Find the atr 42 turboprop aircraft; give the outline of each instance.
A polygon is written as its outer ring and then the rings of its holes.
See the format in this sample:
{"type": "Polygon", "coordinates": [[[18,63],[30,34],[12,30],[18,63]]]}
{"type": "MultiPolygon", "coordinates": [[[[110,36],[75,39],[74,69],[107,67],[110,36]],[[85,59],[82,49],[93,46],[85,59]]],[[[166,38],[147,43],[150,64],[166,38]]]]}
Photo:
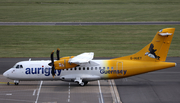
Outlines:
{"type": "Polygon", "coordinates": [[[158,70],[176,66],[176,63],[169,62],[165,62],[170,45],[174,34],[175,28],[166,28],[161,30],[157,33],[152,41],[140,51],[132,55],[106,60],[93,60],[94,53],[93,52],[87,53],[83,53],[79,55],[59,58],[59,50],[57,50],[57,60],[54,60],[53,55],[54,52],[51,53],[51,62],[50,60],[46,61],[43,60],[39,61],[30,61],[32,60],[26,61],[18,62],[14,67],[6,71],[3,75],[8,78],[14,80],[16,86],[17,84],[18,86],[19,81],[36,80],[59,80],[72,82],[76,82],[80,85],[82,86],[86,85],[89,81],[93,81],[103,79],[114,79],[123,78],[140,74],[158,70]]]}

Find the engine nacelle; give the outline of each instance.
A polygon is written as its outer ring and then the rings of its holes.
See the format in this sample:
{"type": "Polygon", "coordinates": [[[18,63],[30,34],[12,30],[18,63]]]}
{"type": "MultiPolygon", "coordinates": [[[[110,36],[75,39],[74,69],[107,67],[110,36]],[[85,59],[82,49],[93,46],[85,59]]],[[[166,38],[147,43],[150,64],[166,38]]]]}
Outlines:
{"type": "Polygon", "coordinates": [[[72,57],[64,57],[59,60],[55,61],[54,64],[56,70],[64,69],[71,68],[78,66],[77,64],[67,62],[70,60],[70,59],[74,57],[75,56],[70,56],[72,57]]]}

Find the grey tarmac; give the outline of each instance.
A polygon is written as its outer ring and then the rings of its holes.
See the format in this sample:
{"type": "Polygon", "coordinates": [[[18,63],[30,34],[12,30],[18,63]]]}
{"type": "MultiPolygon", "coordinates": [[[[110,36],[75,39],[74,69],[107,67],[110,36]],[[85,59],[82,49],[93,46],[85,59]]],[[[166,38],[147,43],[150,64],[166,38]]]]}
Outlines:
{"type": "Polygon", "coordinates": [[[135,76],[126,78],[124,79],[116,79],[115,82],[120,96],[123,103],[180,103],[180,57],[168,57],[166,61],[169,62],[173,62],[177,63],[176,67],[174,67],[157,71],[152,72],[135,76]]]}
{"type": "Polygon", "coordinates": [[[1,75],[0,76],[0,103],[48,103],[116,103],[112,93],[114,93],[111,88],[114,87],[110,85],[108,81],[104,81],[104,80],[89,82],[87,86],[82,87],[73,82],[55,81],[21,81],[19,85],[18,86],[13,84],[13,80],[9,80],[1,75]],[[10,85],[6,85],[7,81],[11,82],[10,83],[10,85]],[[99,81],[100,85],[98,83],[99,81]],[[100,91],[101,89],[101,93],[100,91]]]}

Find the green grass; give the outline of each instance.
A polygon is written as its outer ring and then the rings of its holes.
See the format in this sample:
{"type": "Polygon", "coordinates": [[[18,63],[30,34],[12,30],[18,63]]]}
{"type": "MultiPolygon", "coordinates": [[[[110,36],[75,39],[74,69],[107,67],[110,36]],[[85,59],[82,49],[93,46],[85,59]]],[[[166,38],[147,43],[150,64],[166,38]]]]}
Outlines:
{"type": "MultiPolygon", "coordinates": [[[[170,48],[168,56],[180,56],[180,51],[179,53],[180,46],[179,25],[147,25],[131,26],[125,25],[127,26],[0,26],[0,57],[49,57],[51,51],[60,48],[62,56],[76,55],[84,52],[88,52],[92,51],[95,52],[95,57],[116,57],[128,55],[135,53],[141,49],[150,42],[158,30],[168,27],[175,27],[176,29],[172,44],[170,48]]],[[[180,21],[180,1],[178,0],[111,0],[112,1],[106,0],[47,0],[0,0],[0,22],[102,22],[147,21],[180,21]]]]}
{"type": "Polygon", "coordinates": [[[178,0],[170,0],[172,1],[166,0],[89,0],[36,0],[1,0],[0,3],[0,22],[109,22],[132,21],[180,21],[180,1],[178,0]]]}
{"type": "Polygon", "coordinates": [[[95,52],[95,57],[118,57],[128,55],[135,53],[151,42],[157,31],[163,28],[170,27],[174,27],[176,28],[172,43],[169,51],[168,56],[180,56],[180,34],[180,25],[129,25],[120,25],[118,26],[0,26],[0,32],[1,30],[0,39],[0,57],[49,57],[50,53],[58,48],[62,49],[61,50],[61,56],[68,56],[77,55],[84,52],[95,52]]]}

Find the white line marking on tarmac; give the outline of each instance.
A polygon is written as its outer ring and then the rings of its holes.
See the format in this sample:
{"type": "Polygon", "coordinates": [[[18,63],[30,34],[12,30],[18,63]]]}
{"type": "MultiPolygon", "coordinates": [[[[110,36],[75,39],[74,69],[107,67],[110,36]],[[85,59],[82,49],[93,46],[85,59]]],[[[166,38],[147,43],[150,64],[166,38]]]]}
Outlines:
{"type": "Polygon", "coordinates": [[[24,102],[22,103],[28,102],[32,103],[34,101],[22,100],[17,99],[19,100],[13,99],[4,99],[0,98],[0,100],[7,101],[5,102],[9,101],[9,103],[15,102],[15,101],[18,102],[24,102]],[[11,101],[12,102],[10,102],[10,101],[11,101]]]}
{"type": "Polygon", "coordinates": [[[70,83],[69,81],[69,85],[68,96],[68,102],[70,102],[70,83]]]}
{"type": "Polygon", "coordinates": [[[112,99],[116,102],[114,103],[122,103],[122,100],[121,102],[120,97],[116,86],[114,80],[109,80],[109,82],[111,86],[111,92],[114,98],[112,99]]]}
{"type": "Polygon", "coordinates": [[[110,88],[113,100],[113,103],[117,103],[117,99],[116,99],[115,95],[111,81],[112,80],[109,80],[110,88]]]}
{"type": "Polygon", "coordinates": [[[38,91],[37,96],[35,103],[37,103],[39,96],[41,88],[43,81],[41,81],[38,91]]]}
{"type": "Polygon", "coordinates": [[[98,79],[99,90],[101,101],[101,103],[105,103],[104,102],[102,94],[100,85],[100,81],[98,79]]]}
{"type": "Polygon", "coordinates": [[[36,88],[33,92],[33,96],[34,96],[36,92],[36,88]]]}
{"type": "Polygon", "coordinates": [[[12,93],[8,93],[5,95],[12,95],[12,93]]]}
{"type": "Polygon", "coordinates": [[[70,99],[68,99],[68,102],[70,102],[70,99]]]}

